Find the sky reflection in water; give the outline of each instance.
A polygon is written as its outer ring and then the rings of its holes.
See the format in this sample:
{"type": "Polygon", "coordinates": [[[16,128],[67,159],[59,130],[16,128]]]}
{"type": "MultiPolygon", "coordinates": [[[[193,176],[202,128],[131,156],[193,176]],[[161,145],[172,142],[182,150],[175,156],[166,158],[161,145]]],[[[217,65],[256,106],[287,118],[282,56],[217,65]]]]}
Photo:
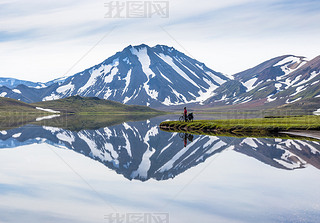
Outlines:
{"type": "Polygon", "coordinates": [[[0,222],[110,222],[106,216],[117,213],[169,213],[169,222],[318,222],[320,218],[319,192],[320,180],[320,143],[315,141],[283,139],[215,137],[162,132],[157,127],[164,117],[158,117],[147,120],[106,127],[95,130],[82,130],[78,132],[55,127],[30,125],[1,132],[0,137],[0,201],[0,222]]]}

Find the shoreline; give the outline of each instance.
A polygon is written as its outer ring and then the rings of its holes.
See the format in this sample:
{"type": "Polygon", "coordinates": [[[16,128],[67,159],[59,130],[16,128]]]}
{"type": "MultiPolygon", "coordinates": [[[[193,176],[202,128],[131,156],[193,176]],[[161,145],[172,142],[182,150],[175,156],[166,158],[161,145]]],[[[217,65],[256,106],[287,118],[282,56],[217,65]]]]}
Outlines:
{"type": "Polygon", "coordinates": [[[246,119],[239,119],[235,120],[231,119],[219,120],[199,120],[192,122],[171,121],[167,121],[160,123],[159,128],[165,131],[173,131],[194,132],[199,134],[203,133],[204,134],[230,135],[241,136],[275,136],[284,135],[311,138],[318,140],[320,140],[320,117],[314,116],[295,116],[291,117],[286,117],[246,119]]]}
{"type": "Polygon", "coordinates": [[[320,140],[320,131],[310,130],[290,130],[292,131],[288,131],[278,132],[281,134],[285,134],[297,136],[312,138],[320,140]]]}

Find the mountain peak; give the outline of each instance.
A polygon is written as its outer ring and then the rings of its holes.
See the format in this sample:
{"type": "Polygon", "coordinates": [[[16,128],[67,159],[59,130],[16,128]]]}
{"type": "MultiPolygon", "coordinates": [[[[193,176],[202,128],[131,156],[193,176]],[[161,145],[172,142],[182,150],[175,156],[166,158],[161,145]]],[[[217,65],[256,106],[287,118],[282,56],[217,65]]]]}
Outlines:
{"type": "Polygon", "coordinates": [[[179,52],[179,51],[175,49],[175,48],[171,46],[163,45],[158,44],[152,47],[151,47],[148,45],[143,43],[139,45],[129,45],[126,47],[125,47],[123,51],[131,50],[133,49],[140,50],[144,48],[151,49],[154,51],[159,51],[172,53],[170,52],[179,52]]]}
{"type": "Polygon", "coordinates": [[[149,46],[143,43],[139,45],[131,45],[131,44],[126,47],[120,52],[117,53],[120,53],[130,51],[133,49],[139,50],[145,48],[150,48],[149,46]]]}
{"type": "Polygon", "coordinates": [[[153,48],[157,49],[161,49],[163,51],[167,51],[172,52],[173,51],[177,51],[174,47],[170,47],[165,45],[161,45],[159,44],[153,47],[153,48]]]}
{"type": "Polygon", "coordinates": [[[151,48],[149,46],[143,43],[142,44],[133,46],[130,47],[133,48],[140,49],[143,48],[151,48]]]}
{"type": "Polygon", "coordinates": [[[107,99],[127,104],[145,105],[155,107],[160,107],[174,105],[179,105],[189,103],[201,103],[212,96],[214,90],[229,79],[225,76],[206,67],[203,63],[191,58],[171,47],[163,45],[158,45],[151,47],[145,44],[141,44],[135,46],[129,45],[122,51],[115,54],[96,66],[87,69],[68,78],[60,84],[54,86],[49,91],[45,91],[40,100],[50,100],[68,97],[74,95],[78,95],[84,97],[98,97],[103,99],[107,99]]]}

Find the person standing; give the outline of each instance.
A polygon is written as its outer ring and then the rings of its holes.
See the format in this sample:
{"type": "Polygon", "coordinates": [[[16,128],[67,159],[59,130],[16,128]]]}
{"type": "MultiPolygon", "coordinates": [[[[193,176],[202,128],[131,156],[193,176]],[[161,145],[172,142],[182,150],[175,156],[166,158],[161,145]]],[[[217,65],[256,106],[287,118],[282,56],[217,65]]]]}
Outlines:
{"type": "Polygon", "coordinates": [[[184,113],[185,123],[187,120],[187,110],[185,106],[184,108],[184,113]]]}

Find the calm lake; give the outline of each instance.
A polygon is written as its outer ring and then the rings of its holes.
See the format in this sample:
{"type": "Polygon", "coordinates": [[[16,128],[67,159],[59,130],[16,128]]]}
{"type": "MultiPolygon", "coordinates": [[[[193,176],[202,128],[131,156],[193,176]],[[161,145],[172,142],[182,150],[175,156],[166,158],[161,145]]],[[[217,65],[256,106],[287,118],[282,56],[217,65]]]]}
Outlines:
{"type": "MultiPolygon", "coordinates": [[[[177,116],[162,116],[138,121],[131,121],[95,128],[77,127],[73,129],[62,125],[38,125],[30,124],[0,132],[0,222],[33,222],[118,223],[140,223],[168,222],[172,223],[199,222],[203,223],[222,222],[301,222],[320,223],[320,142],[301,139],[259,138],[243,138],[223,137],[163,132],[158,127],[161,121],[173,119],[177,116]]],[[[199,118],[213,118],[208,115],[199,118]]]]}

